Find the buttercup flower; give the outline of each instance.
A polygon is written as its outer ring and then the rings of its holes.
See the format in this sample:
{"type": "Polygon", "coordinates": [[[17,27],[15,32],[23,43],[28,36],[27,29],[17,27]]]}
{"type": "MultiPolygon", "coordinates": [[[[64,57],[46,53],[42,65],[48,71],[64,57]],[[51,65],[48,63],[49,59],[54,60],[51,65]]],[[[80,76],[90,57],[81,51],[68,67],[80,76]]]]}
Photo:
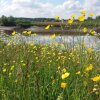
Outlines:
{"type": "Polygon", "coordinates": [[[74,19],[76,15],[77,14],[72,14],[71,17],[72,18],[74,19]]]}
{"type": "Polygon", "coordinates": [[[91,71],[93,69],[93,65],[91,63],[86,69],[86,71],[91,71]]]}
{"type": "Polygon", "coordinates": [[[35,33],[32,35],[37,36],[37,34],[35,33]]]}
{"type": "Polygon", "coordinates": [[[69,19],[68,22],[68,24],[72,24],[73,23],[73,19],[69,19]]]}
{"type": "Polygon", "coordinates": [[[84,10],[80,12],[81,14],[85,15],[86,14],[86,10],[84,10]]]}
{"type": "Polygon", "coordinates": [[[27,33],[29,36],[32,32],[33,31],[28,31],[27,33]]]}
{"type": "Polygon", "coordinates": [[[55,16],[55,19],[58,20],[61,18],[59,16],[55,16]]]}
{"type": "Polygon", "coordinates": [[[62,79],[68,78],[67,77],[71,74],[67,72],[66,72],[65,74],[62,74],[62,79]]]}
{"type": "Polygon", "coordinates": [[[67,83],[62,82],[61,84],[61,88],[65,89],[67,85],[67,83]]]}
{"type": "Polygon", "coordinates": [[[76,72],[77,75],[81,74],[80,73],[80,71],[76,72]]]}
{"type": "Polygon", "coordinates": [[[95,82],[100,81],[100,75],[98,75],[92,78],[90,79],[95,82]]]}
{"type": "Polygon", "coordinates": [[[50,25],[49,25],[44,28],[47,30],[50,28],[50,25]]]}
{"type": "Polygon", "coordinates": [[[54,33],[51,37],[52,39],[56,37],[56,35],[54,33]]]}
{"type": "Polygon", "coordinates": [[[85,26],[83,29],[83,32],[87,32],[87,28],[85,26]]]}
{"type": "Polygon", "coordinates": [[[92,48],[88,48],[87,51],[88,53],[92,53],[93,49],[92,51],[92,48]]]}
{"type": "Polygon", "coordinates": [[[93,35],[96,33],[94,30],[90,30],[90,34],[93,35]]]}
{"type": "Polygon", "coordinates": [[[13,30],[12,35],[15,35],[17,33],[14,31],[13,30]]]}
{"type": "Polygon", "coordinates": [[[86,18],[82,15],[83,16],[79,16],[78,19],[79,21],[83,22],[85,19],[86,18]]]}
{"type": "Polygon", "coordinates": [[[90,17],[93,17],[94,16],[94,12],[91,12],[90,15],[90,17]]]}

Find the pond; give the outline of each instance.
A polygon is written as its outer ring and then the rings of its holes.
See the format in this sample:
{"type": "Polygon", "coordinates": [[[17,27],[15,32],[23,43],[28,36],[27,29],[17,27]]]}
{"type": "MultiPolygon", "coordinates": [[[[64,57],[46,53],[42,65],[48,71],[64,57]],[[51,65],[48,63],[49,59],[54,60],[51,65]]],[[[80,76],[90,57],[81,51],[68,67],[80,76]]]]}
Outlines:
{"type": "Polygon", "coordinates": [[[9,43],[7,42],[12,41],[14,43],[18,43],[16,44],[21,43],[27,43],[42,44],[49,44],[47,45],[54,44],[58,44],[56,43],[60,44],[65,43],[63,44],[68,44],[70,46],[75,46],[73,45],[81,43],[86,42],[86,46],[89,47],[91,47],[96,50],[100,50],[100,39],[97,37],[87,35],[85,36],[80,36],[74,35],[76,36],[70,35],[57,36],[53,39],[52,40],[51,35],[39,35],[41,34],[34,36],[33,34],[29,36],[25,36],[21,34],[17,34],[13,36],[5,35],[0,34],[0,40],[3,42],[9,43]]]}

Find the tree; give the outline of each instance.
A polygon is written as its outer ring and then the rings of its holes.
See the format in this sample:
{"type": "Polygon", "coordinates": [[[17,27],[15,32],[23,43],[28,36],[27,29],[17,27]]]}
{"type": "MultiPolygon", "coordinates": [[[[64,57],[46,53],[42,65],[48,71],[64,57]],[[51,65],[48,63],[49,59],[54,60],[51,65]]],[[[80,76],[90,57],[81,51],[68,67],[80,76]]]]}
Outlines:
{"type": "Polygon", "coordinates": [[[6,26],[8,22],[8,20],[6,16],[2,15],[1,20],[1,24],[2,26],[6,26]]]}
{"type": "Polygon", "coordinates": [[[88,17],[87,20],[93,20],[93,18],[92,17],[88,17]]]}
{"type": "Polygon", "coordinates": [[[27,28],[31,26],[32,26],[32,25],[31,21],[26,20],[22,20],[18,19],[16,21],[16,26],[27,28]]]}
{"type": "Polygon", "coordinates": [[[96,19],[100,19],[100,16],[97,16],[96,19]]]}
{"type": "Polygon", "coordinates": [[[7,17],[3,15],[1,18],[1,25],[4,26],[15,26],[15,18],[11,16],[9,17],[7,17]]]}
{"type": "Polygon", "coordinates": [[[8,17],[8,25],[11,26],[15,26],[15,18],[13,16],[9,16],[11,17],[8,17]]]}

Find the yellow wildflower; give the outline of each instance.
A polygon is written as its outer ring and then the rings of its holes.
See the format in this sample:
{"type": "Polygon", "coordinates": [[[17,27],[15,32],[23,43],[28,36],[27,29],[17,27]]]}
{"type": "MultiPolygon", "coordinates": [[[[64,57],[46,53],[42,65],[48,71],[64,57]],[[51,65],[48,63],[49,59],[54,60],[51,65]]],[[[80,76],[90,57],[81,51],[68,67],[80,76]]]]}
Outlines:
{"type": "Polygon", "coordinates": [[[59,16],[55,16],[55,19],[58,20],[59,20],[60,17],[59,16]]]}
{"type": "Polygon", "coordinates": [[[37,36],[37,34],[35,33],[32,35],[37,36]]]}
{"type": "Polygon", "coordinates": [[[73,23],[73,19],[69,19],[68,22],[68,24],[72,24],[73,23]]]}
{"type": "Polygon", "coordinates": [[[97,95],[99,95],[100,93],[100,92],[99,93],[98,91],[94,93],[97,95]]]}
{"type": "Polygon", "coordinates": [[[60,66],[58,66],[58,71],[60,68],[60,66]]]}
{"type": "Polygon", "coordinates": [[[7,46],[10,46],[11,45],[11,41],[7,43],[7,46]]]}
{"type": "Polygon", "coordinates": [[[61,71],[65,73],[66,73],[66,69],[65,68],[61,71]]]}
{"type": "Polygon", "coordinates": [[[93,69],[93,65],[91,63],[86,69],[86,71],[91,71],[93,69]]]}
{"type": "Polygon", "coordinates": [[[84,10],[80,12],[82,15],[86,15],[86,10],[84,10]]]}
{"type": "Polygon", "coordinates": [[[83,42],[82,45],[85,46],[86,46],[86,42],[83,42]]]}
{"type": "Polygon", "coordinates": [[[92,35],[94,35],[96,32],[93,30],[91,30],[90,33],[92,35]]]}
{"type": "Polygon", "coordinates": [[[81,74],[80,73],[80,71],[76,72],[77,75],[81,74]]]}
{"type": "Polygon", "coordinates": [[[83,22],[85,19],[85,17],[83,16],[79,16],[78,19],[79,21],[83,22]]]}
{"type": "Polygon", "coordinates": [[[61,88],[65,89],[67,85],[67,83],[62,82],[61,84],[61,88]]]}
{"type": "Polygon", "coordinates": [[[92,53],[93,49],[92,51],[92,48],[88,48],[87,51],[88,53],[92,53]]]}
{"type": "Polygon", "coordinates": [[[3,70],[3,72],[6,72],[7,71],[5,67],[3,70]]]}
{"type": "Polygon", "coordinates": [[[27,32],[28,31],[23,31],[22,34],[26,34],[27,32]]]}
{"type": "Polygon", "coordinates": [[[56,35],[54,33],[51,37],[52,39],[56,37],[56,35]]]}
{"type": "Polygon", "coordinates": [[[72,14],[71,17],[72,18],[74,19],[76,15],[77,14],[72,14]]]}
{"type": "Polygon", "coordinates": [[[29,36],[32,32],[33,31],[28,31],[27,33],[29,36]]]}
{"type": "Polygon", "coordinates": [[[17,33],[14,31],[13,30],[12,35],[15,35],[17,33]]]}
{"type": "Polygon", "coordinates": [[[32,43],[30,43],[30,46],[34,46],[34,44],[32,43]]]}
{"type": "Polygon", "coordinates": [[[93,17],[94,16],[94,12],[91,12],[90,15],[90,17],[93,17]]]}
{"type": "Polygon", "coordinates": [[[87,32],[87,28],[85,26],[83,29],[83,32],[87,32]]]}
{"type": "Polygon", "coordinates": [[[50,28],[50,25],[49,25],[44,28],[47,30],[50,28]]]}
{"type": "Polygon", "coordinates": [[[93,87],[93,91],[96,91],[98,89],[94,88],[93,87]]]}
{"type": "Polygon", "coordinates": [[[64,74],[62,74],[61,78],[62,76],[62,79],[68,78],[67,77],[71,74],[67,72],[64,74]]]}
{"type": "Polygon", "coordinates": [[[93,80],[95,82],[100,81],[100,75],[98,75],[92,78],[90,79],[93,80]]]}
{"type": "Polygon", "coordinates": [[[13,70],[15,66],[13,66],[15,65],[11,66],[10,70],[13,70]]]}

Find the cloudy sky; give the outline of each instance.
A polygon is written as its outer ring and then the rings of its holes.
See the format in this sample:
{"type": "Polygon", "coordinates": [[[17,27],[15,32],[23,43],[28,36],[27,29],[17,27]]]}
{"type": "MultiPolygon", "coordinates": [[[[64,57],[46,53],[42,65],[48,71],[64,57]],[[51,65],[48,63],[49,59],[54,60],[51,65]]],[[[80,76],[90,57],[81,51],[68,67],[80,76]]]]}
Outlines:
{"type": "Polygon", "coordinates": [[[100,15],[100,0],[0,0],[0,16],[3,15],[9,16],[11,15],[17,17],[28,17],[32,18],[47,17],[52,18],[56,15],[58,15],[62,18],[69,18],[70,15],[74,13],[78,15],[79,15],[79,12],[84,9],[87,10],[88,14],[87,13],[87,17],[90,12],[95,12],[95,16],[100,15]]]}

